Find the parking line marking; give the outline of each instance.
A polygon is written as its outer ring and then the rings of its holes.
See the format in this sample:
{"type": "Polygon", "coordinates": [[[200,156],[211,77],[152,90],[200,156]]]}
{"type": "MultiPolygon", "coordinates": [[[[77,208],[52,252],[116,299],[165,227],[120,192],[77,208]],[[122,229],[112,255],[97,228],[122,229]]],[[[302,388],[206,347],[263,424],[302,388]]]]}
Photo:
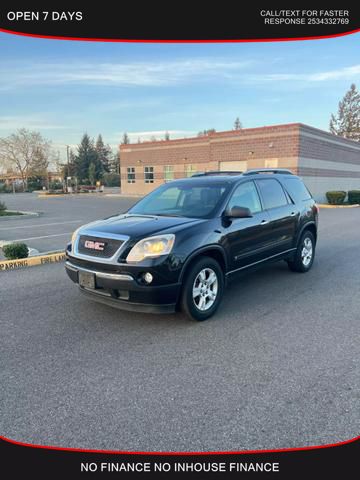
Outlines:
{"type": "Polygon", "coordinates": [[[0,228],[0,231],[3,230],[22,229],[27,228],[40,227],[57,225],[61,225],[71,223],[78,223],[83,221],[81,220],[75,220],[73,221],[59,222],[43,224],[38,224],[26,225],[18,226],[14,227],[0,228]]]}
{"type": "Polygon", "coordinates": [[[65,232],[67,233],[56,234],[43,236],[26,238],[20,239],[15,239],[12,241],[17,242],[26,241],[31,240],[42,239],[46,238],[63,236],[67,235],[70,235],[74,232],[65,232]]]}

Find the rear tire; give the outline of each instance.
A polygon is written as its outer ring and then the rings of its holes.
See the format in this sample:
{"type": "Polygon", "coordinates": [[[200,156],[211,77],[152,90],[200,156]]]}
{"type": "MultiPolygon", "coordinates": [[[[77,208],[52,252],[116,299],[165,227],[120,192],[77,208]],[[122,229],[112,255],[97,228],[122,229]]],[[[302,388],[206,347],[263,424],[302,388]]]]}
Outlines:
{"type": "Polygon", "coordinates": [[[297,249],[293,259],[287,262],[290,270],[296,272],[304,273],[310,270],[313,264],[315,253],[315,242],[314,235],[307,229],[302,235],[298,243],[297,249]]]}
{"type": "Polygon", "coordinates": [[[193,263],[186,275],[183,285],[180,304],[181,310],[185,313],[192,319],[199,321],[203,321],[211,317],[216,311],[219,306],[223,296],[224,286],[224,274],[218,262],[212,258],[208,257],[201,257],[193,263]]]}

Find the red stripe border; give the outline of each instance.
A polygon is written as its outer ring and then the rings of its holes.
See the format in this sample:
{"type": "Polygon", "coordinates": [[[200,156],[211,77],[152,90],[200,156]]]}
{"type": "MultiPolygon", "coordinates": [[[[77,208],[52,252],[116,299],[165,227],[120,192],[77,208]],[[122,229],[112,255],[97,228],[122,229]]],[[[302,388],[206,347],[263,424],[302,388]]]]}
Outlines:
{"type": "MultiPolygon", "coordinates": [[[[291,448],[256,450],[225,451],[207,452],[169,452],[127,451],[87,449],[40,445],[16,441],[1,435],[0,439],[11,444],[25,447],[43,449],[62,451],[90,453],[111,454],[144,455],[155,455],[172,456],[211,455],[257,454],[270,453],[301,451],[329,448],[350,444],[360,440],[360,436],[341,442],[316,446],[310,446],[291,448]]],[[[360,32],[360,28],[348,32],[319,36],[315,36],[288,38],[243,39],[230,39],[222,40],[218,39],[202,40],[197,39],[191,40],[179,40],[129,39],[86,38],[57,36],[34,34],[21,32],[0,28],[0,32],[21,36],[44,39],[54,40],[110,42],[135,43],[232,43],[255,42],[270,42],[293,41],[316,40],[333,38],[345,36],[360,32]]]]}
{"type": "Polygon", "coordinates": [[[106,454],[139,455],[162,456],[192,456],[196,455],[200,456],[211,455],[236,455],[276,453],[313,450],[337,447],[353,443],[360,440],[360,436],[336,443],[316,446],[310,446],[290,448],[276,449],[252,450],[228,451],[202,452],[159,452],[137,451],[132,451],[87,449],[40,445],[36,444],[32,444],[16,441],[0,435],[0,439],[6,442],[16,445],[26,447],[62,451],[106,454]]]}
{"type": "Polygon", "coordinates": [[[292,38],[293,37],[275,38],[253,39],[208,39],[204,40],[194,39],[182,39],[178,40],[170,39],[165,40],[153,39],[118,39],[96,38],[88,38],[46,35],[27,33],[16,31],[0,28],[0,32],[21,36],[44,39],[53,40],[83,41],[90,42],[111,42],[134,43],[234,43],[257,42],[276,42],[293,41],[316,40],[326,39],[340,37],[349,35],[360,32],[360,28],[349,31],[334,34],[292,38]]]}

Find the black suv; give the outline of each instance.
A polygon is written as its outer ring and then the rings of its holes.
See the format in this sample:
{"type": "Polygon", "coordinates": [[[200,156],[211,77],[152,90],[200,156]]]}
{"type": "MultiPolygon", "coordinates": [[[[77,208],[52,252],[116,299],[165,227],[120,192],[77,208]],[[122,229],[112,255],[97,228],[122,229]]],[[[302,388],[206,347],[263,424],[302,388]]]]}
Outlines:
{"type": "Polygon", "coordinates": [[[210,172],[164,184],[142,199],[127,212],[85,225],[76,230],[66,250],[66,270],[70,278],[80,286],[80,291],[92,299],[127,310],[158,313],[163,312],[173,312],[179,307],[192,318],[201,321],[212,316],[220,304],[227,281],[237,273],[273,261],[285,259],[292,271],[307,272],[313,264],[317,237],[318,209],[314,200],[300,178],[285,170],[258,169],[245,172],[210,172]]]}

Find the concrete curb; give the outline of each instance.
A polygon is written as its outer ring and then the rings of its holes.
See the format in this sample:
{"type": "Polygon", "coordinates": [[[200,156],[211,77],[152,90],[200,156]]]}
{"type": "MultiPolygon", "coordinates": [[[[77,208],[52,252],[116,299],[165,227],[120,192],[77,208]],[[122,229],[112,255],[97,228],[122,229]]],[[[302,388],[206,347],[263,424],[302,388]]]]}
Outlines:
{"type": "Polygon", "coordinates": [[[37,194],[38,198],[43,198],[41,199],[48,198],[67,197],[76,197],[82,195],[90,196],[91,195],[103,196],[106,195],[105,193],[101,192],[90,192],[88,193],[80,193],[60,194],[37,194]]]}
{"type": "Polygon", "coordinates": [[[12,220],[24,219],[38,217],[42,215],[42,212],[18,211],[20,210],[15,211],[11,210],[6,210],[9,212],[16,212],[21,213],[21,215],[5,216],[1,216],[0,218],[0,222],[12,220]]]}
{"type": "Polygon", "coordinates": [[[0,261],[0,273],[4,271],[11,270],[15,270],[23,268],[47,264],[52,263],[57,263],[65,260],[65,253],[61,251],[57,251],[36,256],[22,259],[0,261]]]}
{"type": "Polygon", "coordinates": [[[359,204],[345,205],[340,205],[322,204],[318,204],[319,208],[331,209],[334,208],[351,208],[358,207],[360,206],[359,204]]]}

